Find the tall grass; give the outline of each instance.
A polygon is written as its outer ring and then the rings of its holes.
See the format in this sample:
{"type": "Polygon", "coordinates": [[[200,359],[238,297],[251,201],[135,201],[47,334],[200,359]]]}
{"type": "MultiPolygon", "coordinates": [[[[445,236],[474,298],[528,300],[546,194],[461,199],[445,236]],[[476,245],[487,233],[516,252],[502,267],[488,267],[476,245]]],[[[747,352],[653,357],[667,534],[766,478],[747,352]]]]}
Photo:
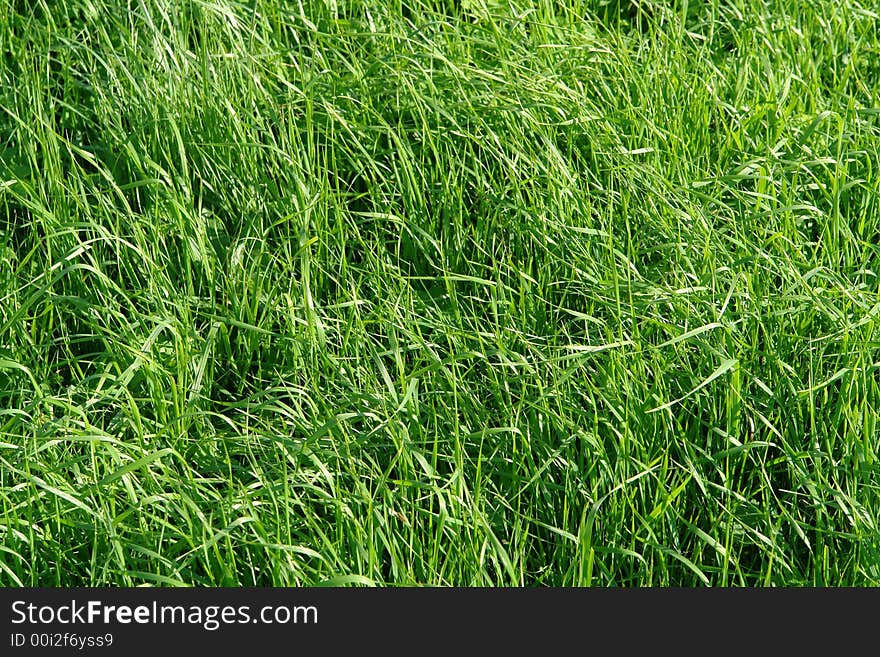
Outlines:
{"type": "Polygon", "coordinates": [[[570,585],[863,585],[880,583],[880,351],[880,17],[874,3],[856,0],[662,0],[468,1],[0,0],[0,582],[9,585],[302,585],[309,584],[570,585]]]}

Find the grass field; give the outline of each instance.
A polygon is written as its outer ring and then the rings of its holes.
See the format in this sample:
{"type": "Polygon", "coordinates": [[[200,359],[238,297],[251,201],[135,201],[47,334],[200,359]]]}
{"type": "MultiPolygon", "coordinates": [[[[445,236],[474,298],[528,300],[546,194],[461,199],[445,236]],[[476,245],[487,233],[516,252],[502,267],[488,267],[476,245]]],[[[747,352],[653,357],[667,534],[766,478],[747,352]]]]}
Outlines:
{"type": "Polygon", "coordinates": [[[880,578],[880,10],[871,0],[576,0],[431,2],[427,0],[0,0],[0,583],[8,586],[405,584],[529,586],[878,585],[880,578]]]}

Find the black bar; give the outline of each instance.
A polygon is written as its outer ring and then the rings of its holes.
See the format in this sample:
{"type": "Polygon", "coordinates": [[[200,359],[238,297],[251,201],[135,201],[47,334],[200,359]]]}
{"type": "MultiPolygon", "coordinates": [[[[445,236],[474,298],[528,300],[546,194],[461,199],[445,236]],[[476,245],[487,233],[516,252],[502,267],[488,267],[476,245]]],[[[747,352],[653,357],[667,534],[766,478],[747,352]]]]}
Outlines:
{"type": "Polygon", "coordinates": [[[239,654],[269,646],[281,647],[284,655],[307,651],[333,655],[343,651],[390,654],[499,652],[544,654],[617,650],[628,654],[697,648],[709,653],[734,647],[764,653],[772,644],[788,652],[800,645],[815,651],[824,643],[837,654],[848,644],[868,647],[868,654],[876,654],[876,623],[880,589],[723,589],[705,590],[659,589],[473,589],[414,588],[382,589],[346,588],[188,588],[119,588],[23,589],[0,589],[3,629],[0,654],[135,654],[191,650],[239,654]]]}

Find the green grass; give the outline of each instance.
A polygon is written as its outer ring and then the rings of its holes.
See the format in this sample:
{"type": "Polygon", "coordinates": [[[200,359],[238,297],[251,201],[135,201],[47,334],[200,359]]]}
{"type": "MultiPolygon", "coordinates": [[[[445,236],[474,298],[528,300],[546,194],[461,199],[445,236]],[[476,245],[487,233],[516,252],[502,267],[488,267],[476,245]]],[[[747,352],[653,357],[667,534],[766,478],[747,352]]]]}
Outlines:
{"type": "Polygon", "coordinates": [[[0,583],[7,585],[258,585],[357,584],[680,586],[879,585],[880,579],[880,11],[870,0],[595,0],[458,2],[339,0],[0,0],[0,583]]]}

